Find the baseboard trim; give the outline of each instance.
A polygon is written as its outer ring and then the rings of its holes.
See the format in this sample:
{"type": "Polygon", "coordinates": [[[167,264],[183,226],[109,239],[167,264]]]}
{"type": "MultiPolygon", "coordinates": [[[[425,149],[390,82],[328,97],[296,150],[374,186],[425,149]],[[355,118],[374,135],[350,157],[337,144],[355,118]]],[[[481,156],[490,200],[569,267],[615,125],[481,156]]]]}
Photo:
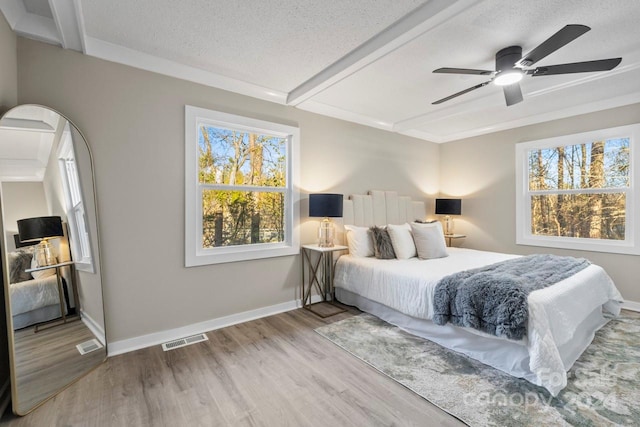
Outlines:
{"type": "Polygon", "coordinates": [[[90,330],[94,335],[102,344],[104,346],[106,342],[104,329],[90,316],[84,311],[80,308],[80,316],[83,322],[90,330]]]}
{"type": "MultiPolygon", "coordinates": [[[[205,321],[178,328],[167,330],[109,343],[107,347],[109,357],[125,353],[160,344],[164,342],[177,339],[183,337],[203,333],[233,325],[301,308],[302,305],[300,299],[278,304],[205,321]]],[[[318,295],[313,295],[311,303],[319,302],[322,298],[318,295]]]]}
{"type": "Polygon", "coordinates": [[[633,311],[640,312],[640,304],[639,302],[631,301],[627,301],[625,300],[622,305],[623,310],[624,309],[627,309],[633,311]]]}

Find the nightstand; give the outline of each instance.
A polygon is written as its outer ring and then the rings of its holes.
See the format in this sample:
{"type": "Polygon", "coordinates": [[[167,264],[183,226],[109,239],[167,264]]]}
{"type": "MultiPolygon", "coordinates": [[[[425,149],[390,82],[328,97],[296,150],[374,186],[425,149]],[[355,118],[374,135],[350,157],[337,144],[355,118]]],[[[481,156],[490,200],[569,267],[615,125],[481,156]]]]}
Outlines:
{"type": "Polygon", "coordinates": [[[331,316],[346,311],[346,310],[334,304],[335,296],[335,292],[333,287],[334,269],[334,253],[348,250],[347,246],[336,245],[332,247],[320,247],[316,244],[302,246],[302,282],[301,287],[302,307],[323,318],[331,316]],[[311,291],[314,286],[322,298],[322,302],[311,304],[311,291]]]}
{"type": "MultiPolygon", "coordinates": [[[[76,313],[74,314],[69,313],[70,309],[69,304],[66,300],[62,282],[62,277],[60,269],[67,266],[71,267],[71,276],[73,276],[73,269],[74,261],[69,261],[51,265],[26,269],[25,272],[31,273],[37,271],[41,271],[49,269],[55,269],[57,284],[62,324],[69,322],[71,317],[78,317],[79,312],[78,311],[79,304],[78,303],[78,295],[75,287],[73,283],[69,283],[72,289],[74,299],[74,303],[76,307],[76,313]]],[[[50,323],[58,322],[58,318],[53,320],[40,323],[36,325],[33,332],[38,332],[39,330],[44,329],[42,326],[50,323]]]]}
{"type": "Polygon", "coordinates": [[[447,241],[447,246],[450,247],[451,247],[452,239],[462,239],[467,237],[466,235],[460,234],[445,234],[444,236],[447,241]]]}

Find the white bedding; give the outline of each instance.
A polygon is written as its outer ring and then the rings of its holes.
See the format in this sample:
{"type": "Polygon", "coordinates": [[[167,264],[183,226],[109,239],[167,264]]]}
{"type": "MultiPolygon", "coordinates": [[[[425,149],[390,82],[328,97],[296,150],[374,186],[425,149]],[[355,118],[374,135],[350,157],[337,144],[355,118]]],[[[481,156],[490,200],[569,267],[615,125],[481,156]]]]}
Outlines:
{"type": "MultiPolygon", "coordinates": [[[[592,265],[580,272],[552,286],[532,292],[528,297],[529,309],[528,335],[520,344],[527,347],[529,355],[529,368],[533,374],[527,378],[536,384],[545,387],[555,396],[567,384],[566,370],[571,367],[564,364],[559,348],[571,340],[581,324],[599,307],[614,315],[618,315],[623,299],[610,278],[600,266],[592,265]]],[[[433,312],[433,297],[437,283],[444,276],[463,270],[474,268],[517,257],[512,255],[458,248],[448,248],[449,257],[429,260],[419,260],[415,258],[407,260],[380,260],[373,258],[356,258],[348,255],[340,257],[336,266],[334,285],[415,318],[431,320],[433,312]]],[[[466,331],[493,339],[497,338],[465,327],[466,331]]]]}
{"type": "Polygon", "coordinates": [[[34,279],[16,283],[11,283],[10,288],[11,312],[13,316],[51,305],[56,305],[59,307],[60,302],[58,291],[56,274],[39,279],[34,279]]]}

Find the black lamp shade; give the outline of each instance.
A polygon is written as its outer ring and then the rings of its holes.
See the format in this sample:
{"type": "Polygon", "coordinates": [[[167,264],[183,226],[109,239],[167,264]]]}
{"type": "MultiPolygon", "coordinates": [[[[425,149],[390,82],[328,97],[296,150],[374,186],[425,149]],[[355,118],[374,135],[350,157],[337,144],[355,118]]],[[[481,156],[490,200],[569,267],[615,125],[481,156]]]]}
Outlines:
{"type": "Polygon", "coordinates": [[[440,215],[461,215],[461,199],[435,199],[435,214],[440,215]]]}
{"type": "Polygon", "coordinates": [[[46,238],[57,237],[63,237],[62,221],[60,216],[49,216],[47,217],[41,217],[22,219],[17,221],[19,237],[21,242],[36,241],[46,238]]]}
{"type": "Polygon", "coordinates": [[[334,194],[324,193],[322,194],[309,194],[309,217],[343,217],[343,194],[334,194]]]}

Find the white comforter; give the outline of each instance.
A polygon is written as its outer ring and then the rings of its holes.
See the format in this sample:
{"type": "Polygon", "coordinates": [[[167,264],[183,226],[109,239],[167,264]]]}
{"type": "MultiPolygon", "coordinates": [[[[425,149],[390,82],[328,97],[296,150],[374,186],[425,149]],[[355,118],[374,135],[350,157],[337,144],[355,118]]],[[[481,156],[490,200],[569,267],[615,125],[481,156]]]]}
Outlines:
{"type": "Polygon", "coordinates": [[[10,289],[11,311],[13,316],[47,306],[60,303],[58,291],[56,274],[42,278],[29,280],[11,284],[10,289]]]}
{"type": "MultiPolygon", "coordinates": [[[[580,324],[596,309],[601,306],[606,311],[618,316],[623,298],[605,271],[599,266],[591,265],[580,272],[552,286],[532,292],[528,298],[529,307],[528,334],[521,344],[527,346],[530,359],[530,369],[535,375],[534,383],[547,388],[554,396],[567,384],[566,372],[558,348],[569,341],[580,324]]],[[[407,260],[378,260],[374,258],[358,258],[343,255],[338,261],[335,272],[335,286],[359,295],[413,317],[430,320],[433,314],[433,299],[436,285],[442,277],[459,271],[474,268],[517,257],[513,255],[448,247],[449,257],[430,260],[421,260],[414,258],[407,260]]],[[[486,335],[481,332],[468,329],[479,335],[486,335]]]]}

